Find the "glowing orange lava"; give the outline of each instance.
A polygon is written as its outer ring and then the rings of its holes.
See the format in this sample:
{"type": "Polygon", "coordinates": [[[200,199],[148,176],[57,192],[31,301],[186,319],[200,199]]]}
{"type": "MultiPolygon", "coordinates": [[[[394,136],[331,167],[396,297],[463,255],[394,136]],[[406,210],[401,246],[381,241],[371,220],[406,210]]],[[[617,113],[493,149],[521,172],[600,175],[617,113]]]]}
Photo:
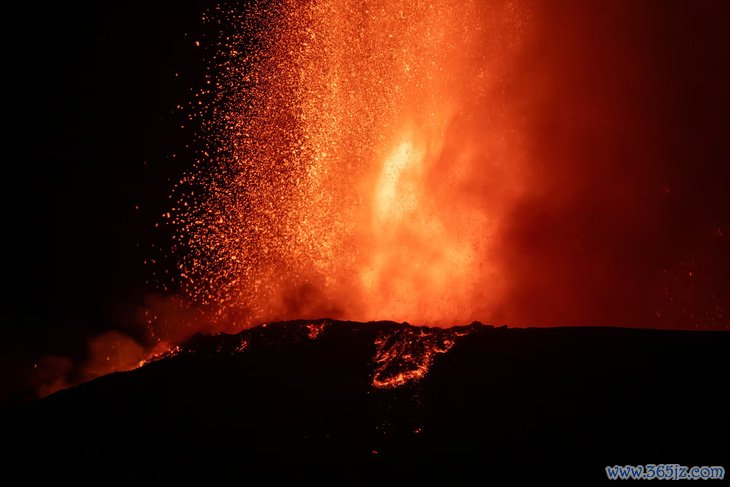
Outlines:
{"type": "Polygon", "coordinates": [[[376,354],[373,360],[377,365],[372,381],[374,388],[389,389],[397,388],[422,379],[427,375],[436,355],[448,352],[453,346],[457,338],[467,334],[468,330],[464,328],[458,329],[440,330],[425,328],[418,329],[408,327],[380,337],[376,341],[376,354]]]}
{"type": "Polygon", "coordinates": [[[496,308],[506,283],[497,246],[501,223],[523,190],[525,174],[518,117],[507,107],[515,104],[502,81],[520,47],[530,15],[511,2],[314,0],[277,2],[245,13],[217,12],[240,31],[223,39],[209,82],[214,100],[205,113],[214,115],[206,125],[206,148],[196,168],[179,184],[180,204],[174,209],[182,286],[195,300],[215,310],[219,322],[245,324],[265,321],[326,316],[360,320],[393,319],[448,326],[487,316],[496,308]]]}

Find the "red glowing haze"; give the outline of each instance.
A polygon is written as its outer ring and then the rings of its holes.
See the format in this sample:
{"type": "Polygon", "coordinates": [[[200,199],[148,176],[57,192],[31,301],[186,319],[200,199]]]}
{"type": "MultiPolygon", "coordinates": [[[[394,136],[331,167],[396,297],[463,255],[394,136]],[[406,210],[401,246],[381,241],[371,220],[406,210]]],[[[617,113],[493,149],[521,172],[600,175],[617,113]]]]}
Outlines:
{"type": "Polygon", "coordinates": [[[211,311],[222,328],[235,328],[264,321],[327,316],[365,321],[384,319],[445,326],[478,320],[516,325],[548,325],[709,326],[727,321],[721,295],[708,300],[699,312],[681,314],[676,307],[703,246],[713,245],[709,224],[707,242],[688,247],[684,256],[661,251],[674,234],[662,211],[671,192],[671,176],[665,168],[669,89],[644,37],[653,35],[649,9],[636,2],[607,2],[595,5],[529,2],[435,0],[431,2],[334,0],[309,2],[285,1],[244,13],[218,11],[214,17],[235,34],[222,38],[205,92],[214,101],[204,109],[206,149],[197,166],[178,186],[179,204],[169,216],[179,230],[176,239],[182,287],[193,300],[211,311]]]}

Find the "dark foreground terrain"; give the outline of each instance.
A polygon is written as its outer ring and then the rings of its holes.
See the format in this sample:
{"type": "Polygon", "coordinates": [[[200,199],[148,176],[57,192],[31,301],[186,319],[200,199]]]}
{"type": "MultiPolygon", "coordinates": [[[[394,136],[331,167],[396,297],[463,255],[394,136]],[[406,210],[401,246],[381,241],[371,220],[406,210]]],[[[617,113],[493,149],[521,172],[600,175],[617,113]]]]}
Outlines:
{"type": "Polygon", "coordinates": [[[436,481],[485,485],[494,477],[530,478],[571,477],[588,481],[605,479],[605,465],[663,463],[730,466],[727,378],[730,335],[726,332],[693,332],[590,328],[512,329],[475,325],[447,330],[424,329],[387,322],[367,324],[327,321],[274,324],[249,330],[239,335],[196,336],[178,352],[132,371],[110,375],[39,400],[3,410],[7,468],[3,476],[19,470],[25,482],[41,478],[91,479],[106,483],[126,480],[199,481],[207,485],[226,479],[238,485],[291,481],[382,484],[436,481]]]}

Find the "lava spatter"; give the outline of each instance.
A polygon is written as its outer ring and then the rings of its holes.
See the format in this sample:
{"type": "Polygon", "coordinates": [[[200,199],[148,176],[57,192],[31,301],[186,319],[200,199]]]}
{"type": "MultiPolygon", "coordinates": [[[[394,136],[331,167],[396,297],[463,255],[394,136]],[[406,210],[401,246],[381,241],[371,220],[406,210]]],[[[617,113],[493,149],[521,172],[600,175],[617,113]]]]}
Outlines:
{"type": "Polygon", "coordinates": [[[449,325],[478,319],[496,306],[506,283],[496,251],[501,222],[522,191],[523,169],[519,124],[501,80],[508,74],[529,24],[529,11],[510,2],[436,0],[428,3],[394,0],[280,0],[252,6],[244,11],[217,9],[208,17],[221,31],[204,90],[194,101],[194,113],[201,119],[203,146],[196,167],[177,184],[177,204],[171,213],[181,286],[192,301],[213,310],[212,319],[232,327],[288,319],[314,319],[323,316],[361,320],[396,319],[418,324],[449,325]]]}

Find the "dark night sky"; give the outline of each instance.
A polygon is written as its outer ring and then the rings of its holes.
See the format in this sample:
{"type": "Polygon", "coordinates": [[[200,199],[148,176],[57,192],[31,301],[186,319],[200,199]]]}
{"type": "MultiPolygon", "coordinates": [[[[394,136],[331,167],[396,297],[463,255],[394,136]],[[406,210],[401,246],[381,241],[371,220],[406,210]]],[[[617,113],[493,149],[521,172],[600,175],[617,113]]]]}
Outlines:
{"type": "MultiPolygon", "coordinates": [[[[139,306],[144,296],[153,291],[149,269],[142,264],[165,239],[153,231],[174,182],[191,161],[192,127],[180,128],[183,118],[174,108],[189,101],[191,90],[199,89],[203,73],[204,51],[193,43],[205,35],[200,18],[206,6],[193,2],[122,2],[87,7],[55,4],[51,6],[20,4],[12,7],[11,22],[9,88],[6,92],[6,123],[11,126],[6,145],[5,238],[8,249],[6,281],[12,292],[7,298],[2,341],[2,391],[18,387],[20,370],[44,354],[82,354],[88,338],[107,329],[126,326],[128,310],[139,306]]],[[[667,282],[679,303],[665,309],[690,325],[692,313],[699,316],[718,304],[728,311],[728,283],[730,272],[730,160],[729,47],[730,20],[725,2],[651,1],[642,12],[651,27],[645,36],[619,15],[602,17],[599,7],[578,9],[582,14],[596,16],[590,35],[618,42],[640,42],[642,51],[652,53],[652,68],[663,81],[660,95],[652,98],[655,134],[667,141],[661,164],[667,190],[657,214],[663,228],[662,239],[647,246],[648,259],[659,257],[675,263],[667,282]],[[689,272],[699,272],[706,280],[694,287],[676,281],[689,272]]],[[[561,26],[583,25],[583,19],[570,16],[570,3],[554,5],[553,54],[576,38],[560,34],[561,26]]],[[[547,232],[537,224],[520,231],[529,252],[531,232],[547,232]]],[[[714,322],[718,328],[728,328],[728,315],[714,322]]],[[[556,263],[562,253],[574,253],[572,249],[555,249],[556,263]]],[[[551,150],[549,130],[543,147],[551,150]]],[[[556,220],[557,229],[571,220],[556,220]]]]}
{"type": "Polygon", "coordinates": [[[3,369],[12,371],[6,379],[17,383],[17,365],[27,366],[46,353],[81,353],[88,337],[125,322],[125,308],[138,306],[143,296],[155,289],[145,283],[152,278],[143,261],[156,253],[150,247],[160,241],[153,228],[166,204],[171,185],[188,163],[184,146],[193,138],[188,128],[180,129],[183,116],[173,110],[190,99],[190,90],[200,86],[203,53],[194,46],[193,36],[202,34],[201,15],[205,7],[191,2],[106,2],[95,6],[25,4],[13,6],[12,21],[9,115],[11,156],[6,155],[6,163],[12,166],[13,177],[6,177],[6,238],[10,248],[8,284],[11,290],[3,332],[3,369]]]}

